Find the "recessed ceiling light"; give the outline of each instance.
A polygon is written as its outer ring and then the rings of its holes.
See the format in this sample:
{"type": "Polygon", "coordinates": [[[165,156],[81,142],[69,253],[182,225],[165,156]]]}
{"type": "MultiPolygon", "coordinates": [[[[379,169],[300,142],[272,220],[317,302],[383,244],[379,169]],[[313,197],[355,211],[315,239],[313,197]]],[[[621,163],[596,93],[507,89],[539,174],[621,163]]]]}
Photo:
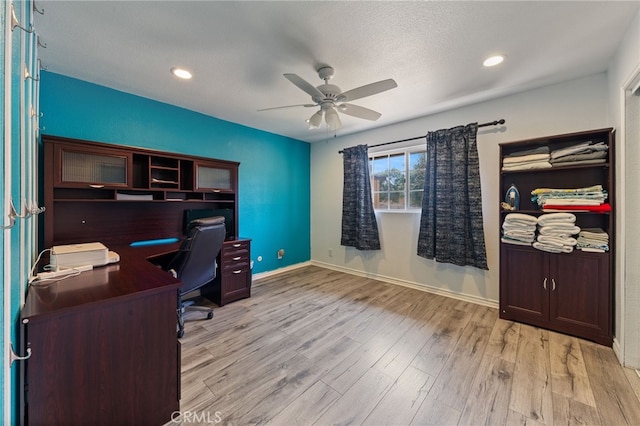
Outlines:
{"type": "Polygon", "coordinates": [[[180,68],[176,67],[171,69],[171,73],[173,74],[177,77],[183,79],[191,79],[192,77],[192,73],[187,70],[180,68]]]}
{"type": "Polygon", "coordinates": [[[505,58],[503,55],[497,55],[487,58],[482,64],[486,67],[491,67],[499,64],[503,62],[505,58]]]}

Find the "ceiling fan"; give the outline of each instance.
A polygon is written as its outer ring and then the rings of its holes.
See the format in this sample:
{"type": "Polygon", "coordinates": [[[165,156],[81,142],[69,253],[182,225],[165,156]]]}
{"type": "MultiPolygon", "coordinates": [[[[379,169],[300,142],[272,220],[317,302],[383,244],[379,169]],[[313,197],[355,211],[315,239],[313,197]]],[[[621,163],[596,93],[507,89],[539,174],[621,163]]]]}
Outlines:
{"type": "Polygon", "coordinates": [[[334,74],[334,69],[329,66],[323,66],[317,70],[319,76],[325,83],[319,86],[315,87],[297,75],[288,73],[284,75],[288,80],[311,96],[313,104],[302,104],[262,109],[258,111],[295,107],[320,107],[320,109],[307,120],[310,129],[319,128],[322,122],[323,116],[328,126],[332,129],[340,128],[342,124],[338,112],[355,117],[373,121],[377,120],[382,114],[367,108],[352,104],[347,102],[373,95],[397,87],[397,83],[392,79],[383,80],[343,92],[338,86],[328,83],[334,74]]]}

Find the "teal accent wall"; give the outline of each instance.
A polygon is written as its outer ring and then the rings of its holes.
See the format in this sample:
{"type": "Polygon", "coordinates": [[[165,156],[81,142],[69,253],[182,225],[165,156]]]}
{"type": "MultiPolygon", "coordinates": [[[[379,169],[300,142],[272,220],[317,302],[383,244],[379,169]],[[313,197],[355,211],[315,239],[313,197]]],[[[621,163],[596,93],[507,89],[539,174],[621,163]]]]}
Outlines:
{"type": "MultiPolygon", "coordinates": [[[[1,101],[0,106],[0,123],[2,147],[0,150],[0,162],[4,170],[5,158],[5,145],[10,145],[12,141],[6,140],[4,128],[7,124],[5,120],[6,113],[5,108],[5,100],[8,95],[5,92],[4,80],[6,76],[11,71],[5,69],[5,47],[0,50],[0,67],[2,79],[0,86],[1,101]]],[[[0,238],[0,251],[3,261],[0,267],[0,283],[2,286],[2,301],[11,296],[5,293],[5,269],[9,267],[6,263],[5,250],[5,238],[8,238],[5,231],[1,231],[0,238]]],[[[4,402],[8,395],[4,394],[6,381],[10,379],[5,376],[5,370],[0,367],[0,420],[5,418],[4,402]]],[[[6,5],[0,6],[0,31],[4,40],[6,30],[7,20],[6,5]]],[[[5,181],[6,177],[3,176],[0,185],[0,191],[2,203],[0,203],[0,217],[6,217],[5,205],[4,201],[7,195],[5,192],[5,181]]],[[[0,333],[3,350],[6,340],[10,337],[5,335],[4,325],[5,311],[4,302],[0,306],[0,313],[2,320],[2,327],[0,327],[0,333]]],[[[0,363],[5,366],[8,361],[4,349],[0,355],[0,363]]],[[[4,222],[0,221],[3,226],[4,222]]]]}
{"type": "Polygon", "coordinates": [[[174,106],[50,72],[41,72],[40,92],[41,125],[43,134],[154,149],[240,162],[239,175],[239,235],[252,239],[251,257],[254,261],[253,274],[270,271],[310,260],[310,145],[305,142],[258,130],[174,106]],[[279,249],[285,249],[285,256],[279,261],[276,254],[279,249]],[[262,256],[262,262],[257,261],[257,256],[262,256]]]}

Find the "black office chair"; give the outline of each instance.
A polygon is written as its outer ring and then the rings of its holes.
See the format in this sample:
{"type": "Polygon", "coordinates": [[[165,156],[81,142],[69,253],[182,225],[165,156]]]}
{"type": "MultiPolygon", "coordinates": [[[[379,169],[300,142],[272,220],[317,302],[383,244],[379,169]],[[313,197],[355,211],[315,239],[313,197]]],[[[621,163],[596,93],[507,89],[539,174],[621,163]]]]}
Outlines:
{"type": "Polygon", "coordinates": [[[224,217],[212,217],[193,220],[187,225],[187,238],[182,244],[178,252],[172,260],[162,267],[182,281],[183,285],[179,292],[177,313],[178,317],[178,338],[184,337],[184,312],[187,308],[191,310],[199,310],[207,312],[206,320],[213,318],[213,308],[198,306],[191,306],[193,302],[183,300],[183,296],[200,288],[215,279],[217,266],[216,259],[222,247],[226,232],[225,228],[224,217]]]}

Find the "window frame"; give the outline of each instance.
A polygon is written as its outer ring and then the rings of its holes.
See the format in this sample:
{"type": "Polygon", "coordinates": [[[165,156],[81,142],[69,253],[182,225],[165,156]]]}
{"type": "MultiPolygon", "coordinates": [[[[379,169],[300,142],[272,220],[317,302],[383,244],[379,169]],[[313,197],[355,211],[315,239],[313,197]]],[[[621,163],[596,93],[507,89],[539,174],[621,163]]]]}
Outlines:
{"type": "MultiPolygon", "coordinates": [[[[426,146],[423,144],[418,145],[415,144],[407,146],[391,149],[368,152],[369,169],[370,173],[371,193],[375,212],[390,213],[420,213],[422,207],[409,207],[411,193],[417,191],[411,189],[411,154],[422,153],[426,156],[426,146]],[[376,207],[375,198],[375,194],[384,193],[380,191],[375,191],[373,164],[373,159],[384,157],[391,158],[389,157],[403,153],[404,159],[404,174],[405,178],[404,195],[404,208],[390,208],[387,201],[387,208],[380,208],[376,207]]],[[[421,188],[420,192],[424,193],[424,188],[421,188]]],[[[389,189],[385,193],[390,194],[389,189]]]]}

